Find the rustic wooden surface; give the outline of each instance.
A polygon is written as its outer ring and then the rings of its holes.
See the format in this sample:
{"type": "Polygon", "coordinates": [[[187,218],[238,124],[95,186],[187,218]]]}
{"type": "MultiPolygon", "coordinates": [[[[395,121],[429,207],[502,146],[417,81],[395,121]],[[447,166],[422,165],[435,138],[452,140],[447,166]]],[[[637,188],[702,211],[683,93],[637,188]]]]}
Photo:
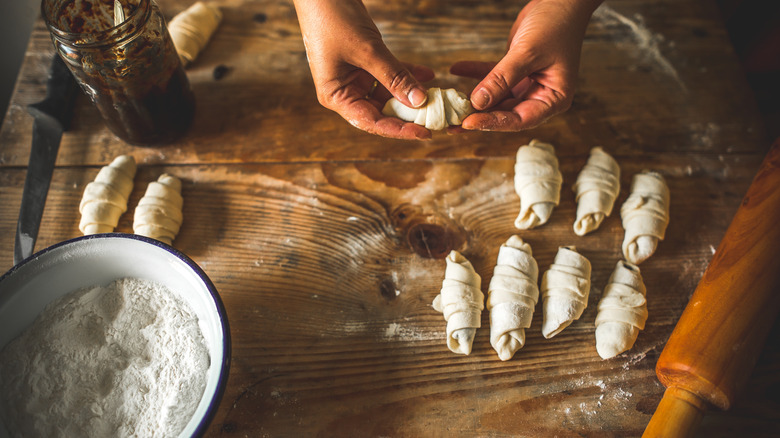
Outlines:
{"type": "MultiPolygon", "coordinates": [[[[640,436],[664,390],[653,373],[657,358],[720,240],[770,143],[713,0],[610,0],[594,15],[584,43],[579,88],[572,109],[535,130],[519,133],[436,134],[431,142],[404,142],[363,134],[317,103],[294,10],[290,1],[220,0],[225,19],[208,47],[188,70],[198,103],[195,125],[180,143],[153,149],[128,146],[109,133],[85,96],[79,96],[73,126],[63,139],[36,249],[78,235],[78,203],[85,185],[116,155],[130,153],[140,163],[129,205],[136,205],[147,183],[166,171],[184,179],[185,223],[174,245],[198,262],[217,286],[227,309],[233,342],[232,365],[227,389],[208,436],[640,436]],[[559,245],[576,245],[594,264],[589,305],[581,319],[550,341],[542,337],[539,305],[524,348],[509,362],[501,362],[490,346],[487,312],[469,357],[451,354],[444,343],[445,320],[430,305],[442,282],[446,251],[457,248],[472,261],[487,288],[499,246],[511,235],[519,204],[512,183],[514,152],[533,137],[555,143],[564,178],[561,203],[546,226],[518,233],[531,244],[541,270],[548,268],[559,245]],[[649,320],[632,351],[603,362],[595,351],[594,326],[597,301],[619,255],[623,231],[616,212],[592,235],[577,238],[571,228],[576,208],[571,187],[592,146],[603,145],[622,165],[620,204],[626,199],[632,174],[649,167],[665,175],[671,189],[671,224],[656,254],[640,266],[648,288],[649,320]],[[221,64],[229,70],[218,80],[212,72],[221,64]]],[[[498,60],[519,5],[512,1],[370,1],[366,5],[398,58],[431,66],[438,73],[434,84],[469,91],[476,82],[449,76],[447,66],[460,59],[498,60]]],[[[24,106],[42,98],[52,45],[41,21],[37,21],[0,138],[0,268],[11,268],[14,234],[29,151],[32,121],[24,106]]],[[[699,436],[771,436],[780,426],[780,355],[777,326],[751,379],[732,411],[707,414],[699,436]]],[[[192,0],[158,0],[167,18],[186,8],[192,0]]],[[[123,215],[117,231],[132,232],[132,214],[123,215]]]]}

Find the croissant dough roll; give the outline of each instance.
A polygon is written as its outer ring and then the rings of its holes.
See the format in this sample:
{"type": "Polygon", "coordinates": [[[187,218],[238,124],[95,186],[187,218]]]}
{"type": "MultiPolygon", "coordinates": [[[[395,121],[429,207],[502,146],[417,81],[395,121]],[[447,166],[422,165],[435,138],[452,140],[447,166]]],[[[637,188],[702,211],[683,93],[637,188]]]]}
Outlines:
{"type": "Polygon", "coordinates": [[[141,235],[159,240],[170,245],[177,234],[183,221],[182,209],[183,201],[181,194],[181,181],[172,175],[162,174],[156,182],[150,182],[145,193],[135,210],[133,228],[136,234],[141,235]]]}
{"type": "Polygon", "coordinates": [[[580,172],[574,185],[573,189],[576,194],[577,209],[576,218],[573,227],[575,234],[582,236],[597,229],[605,218],[611,214],[615,201],[619,194],[620,188],[620,169],[618,163],[600,147],[595,147],[591,149],[589,158],[586,164],[580,172]]]}
{"type": "Polygon", "coordinates": [[[558,205],[560,198],[560,191],[563,180],[553,146],[534,139],[527,145],[520,147],[516,156],[514,183],[516,192],[521,199],[521,209],[514,225],[519,229],[530,229],[543,224],[547,222],[554,207],[558,205]]]}
{"type": "Polygon", "coordinates": [[[460,125],[465,118],[475,111],[466,95],[454,89],[429,88],[427,95],[427,104],[421,108],[409,108],[394,98],[389,99],[382,110],[383,114],[392,117],[397,117],[403,120],[424,126],[431,130],[441,130],[449,126],[460,125]]]}
{"type": "Polygon", "coordinates": [[[119,218],[127,209],[128,198],[133,189],[133,180],[137,167],[133,156],[122,155],[117,157],[108,165],[100,169],[94,181],[86,185],[79,208],[81,215],[79,229],[84,235],[111,232],[116,228],[119,218]]]}
{"type": "Polygon", "coordinates": [[[222,16],[220,9],[216,6],[198,1],[180,13],[173,17],[168,25],[168,29],[176,49],[182,62],[185,66],[192,62],[206,45],[221,22],[222,16]]]}
{"type": "Polygon", "coordinates": [[[525,345],[525,329],[530,327],[535,306],[539,297],[539,290],[537,286],[538,276],[538,266],[532,255],[531,247],[518,236],[513,235],[500,248],[494,273],[490,282],[487,303],[487,307],[490,312],[490,340],[500,359],[504,361],[511,359],[515,352],[525,345]]]}
{"type": "Polygon", "coordinates": [[[595,335],[598,354],[604,359],[609,359],[632,348],[637,338],[639,331],[643,330],[648,316],[646,297],[646,289],[640,271],[637,266],[624,261],[619,261],[608,282],[598,306],[598,312],[595,323],[596,328],[595,335]]]}
{"type": "Polygon", "coordinates": [[[655,251],[659,240],[663,240],[669,220],[670,191],[664,179],[660,174],[649,171],[643,171],[633,176],[630,195],[621,207],[621,215],[625,234],[622,246],[623,255],[626,260],[637,265],[650,257],[655,251]]]}
{"type": "Polygon", "coordinates": [[[453,250],[446,258],[447,265],[441,291],[434,300],[432,305],[435,310],[442,312],[447,323],[446,331],[448,348],[455,353],[468,355],[471,351],[476,329],[481,326],[481,312],[484,308],[484,296],[480,289],[481,279],[469,261],[458,252],[453,250]]]}
{"type": "Polygon", "coordinates": [[[552,265],[543,275],[541,289],[543,304],[543,316],[542,333],[547,340],[559,333],[582,315],[587,304],[590,288],[591,266],[589,260],[577,252],[575,247],[560,247],[552,265]]]}

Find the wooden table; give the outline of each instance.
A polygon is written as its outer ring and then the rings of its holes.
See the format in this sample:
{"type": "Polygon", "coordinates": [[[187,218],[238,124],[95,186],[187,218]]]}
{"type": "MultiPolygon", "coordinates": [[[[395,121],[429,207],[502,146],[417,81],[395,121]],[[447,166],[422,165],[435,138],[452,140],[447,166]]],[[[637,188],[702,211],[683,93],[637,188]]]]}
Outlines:
{"type": "MultiPolygon", "coordinates": [[[[214,281],[227,308],[233,341],[232,367],[224,398],[208,433],[212,436],[530,436],[636,436],[642,433],[664,390],[653,374],[657,358],[720,240],[770,143],[713,0],[609,0],[593,17],[584,43],[579,87],[572,109],[535,130],[518,133],[436,134],[431,142],[403,142],[362,133],[317,103],[292,2],[220,0],[225,19],[208,47],[187,71],[199,104],[194,126],[182,141],[162,148],[130,147],[111,135],[84,94],[79,96],[72,129],[63,138],[36,248],[78,236],[78,206],[84,187],[102,166],[119,154],[132,154],[140,164],[129,205],[136,205],[148,183],[165,171],[184,179],[185,223],[174,245],[194,259],[214,281]],[[549,267],[559,245],[576,245],[594,265],[589,305],[581,319],[550,341],[541,336],[541,305],[537,307],[525,346],[511,361],[501,362],[490,346],[487,311],[469,357],[452,354],[445,345],[445,319],[430,306],[443,280],[445,253],[456,248],[473,262],[486,293],[499,246],[515,232],[529,242],[542,272],[549,267]],[[648,288],[649,319],[633,350],[605,362],[596,354],[594,334],[595,307],[620,253],[623,230],[616,212],[595,233],[579,238],[571,231],[576,207],[571,187],[592,146],[601,145],[616,157],[622,168],[620,204],[626,199],[632,174],[648,167],[664,174],[671,189],[671,224],[655,256],[640,266],[648,288]],[[561,200],[548,225],[520,233],[512,226],[520,204],[513,188],[514,153],[533,137],[555,144],[564,178],[561,200]],[[213,72],[221,64],[228,72],[218,80],[213,72]]],[[[462,59],[498,60],[519,7],[515,1],[370,1],[366,3],[392,51],[401,59],[431,66],[437,73],[436,85],[470,91],[476,82],[448,75],[448,65],[462,59]]],[[[14,234],[30,146],[32,121],[24,106],[42,98],[52,46],[41,20],[37,21],[0,138],[0,268],[11,268],[14,234]]],[[[780,426],[778,395],[780,355],[776,328],[743,397],[730,412],[707,415],[699,435],[770,434],[780,426]]],[[[158,0],[167,18],[184,9],[192,0],[158,0]]],[[[132,213],[124,214],[116,231],[131,232],[132,213]]]]}

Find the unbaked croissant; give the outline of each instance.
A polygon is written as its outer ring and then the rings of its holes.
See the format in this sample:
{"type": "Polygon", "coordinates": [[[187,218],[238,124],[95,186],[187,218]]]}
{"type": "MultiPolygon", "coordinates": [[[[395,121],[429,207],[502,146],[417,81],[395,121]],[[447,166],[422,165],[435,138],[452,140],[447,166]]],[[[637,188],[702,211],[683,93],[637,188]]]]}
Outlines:
{"type": "Polygon", "coordinates": [[[537,286],[538,276],[538,266],[532,255],[531,247],[518,236],[513,235],[500,248],[493,276],[490,282],[487,303],[487,307],[490,312],[490,340],[500,359],[505,361],[511,359],[515,352],[524,346],[526,337],[524,330],[530,327],[535,306],[539,297],[539,290],[537,286]]]}
{"type": "Polygon", "coordinates": [[[168,30],[181,60],[185,66],[194,61],[200,52],[206,45],[221,22],[222,14],[219,7],[199,1],[180,13],[173,17],[168,25],[168,30]]]}
{"type": "Polygon", "coordinates": [[[458,252],[453,250],[446,258],[447,267],[440,294],[436,296],[432,304],[435,310],[442,312],[447,323],[446,330],[448,348],[455,353],[468,355],[471,351],[476,329],[481,326],[481,312],[484,308],[484,296],[480,289],[481,279],[469,261],[458,252]]]}
{"type": "Polygon", "coordinates": [[[589,260],[577,252],[576,247],[560,247],[550,268],[544,273],[541,286],[543,305],[543,315],[542,334],[548,339],[559,333],[580,317],[587,305],[590,288],[591,266],[589,260]]]}
{"type": "Polygon", "coordinates": [[[646,297],[646,289],[638,266],[620,260],[610,277],[598,306],[598,312],[595,323],[596,328],[595,335],[598,354],[604,359],[608,359],[628,350],[634,345],[640,330],[643,330],[648,316],[646,297]]]}
{"type": "Polygon", "coordinates": [[[573,188],[576,195],[577,208],[576,217],[573,227],[575,234],[582,236],[598,228],[604,219],[611,214],[616,199],[620,191],[620,169],[616,161],[600,147],[594,147],[590,152],[589,159],[579,174],[573,188]]]}
{"type": "Polygon", "coordinates": [[[111,232],[116,228],[120,217],[127,209],[127,201],[133,187],[133,180],[137,167],[133,156],[122,155],[117,157],[108,165],[100,169],[94,181],[89,183],[85,188],[79,208],[81,215],[79,229],[84,235],[111,232]]]}
{"type": "Polygon", "coordinates": [[[162,174],[156,182],[150,182],[145,193],[135,210],[133,228],[136,234],[156,239],[168,244],[172,243],[178,232],[183,220],[182,210],[183,200],[181,193],[181,181],[172,175],[162,174]]]}
{"type": "Polygon", "coordinates": [[[657,173],[649,171],[642,171],[633,177],[630,195],[621,207],[621,215],[625,234],[622,246],[623,255],[626,260],[637,265],[650,257],[655,251],[659,240],[663,240],[669,220],[670,191],[663,177],[657,173]]]}
{"type": "Polygon", "coordinates": [[[394,117],[423,126],[431,130],[441,130],[449,126],[460,125],[465,118],[475,111],[466,95],[454,89],[429,88],[427,95],[427,104],[421,108],[409,108],[394,98],[389,99],[381,112],[385,115],[394,117]]]}
{"type": "Polygon", "coordinates": [[[560,191],[563,180],[553,146],[534,139],[529,144],[521,147],[517,150],[514,180],[515,190],[520,198],[521,204],[520,212],[515,222],[515,226],[520,229],[530,229],[546,223],[551,215],[554,207],[558,205],[560,198],[560,191]]]}

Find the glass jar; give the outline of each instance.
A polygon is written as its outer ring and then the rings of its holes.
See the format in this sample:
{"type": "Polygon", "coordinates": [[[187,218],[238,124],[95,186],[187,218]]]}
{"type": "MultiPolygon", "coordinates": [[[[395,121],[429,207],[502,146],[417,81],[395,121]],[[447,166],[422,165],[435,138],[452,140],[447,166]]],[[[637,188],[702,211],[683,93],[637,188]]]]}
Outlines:
{"type": "Polygon", "coordinates": [[[184,134],[192,122],[195,102],[188,80],[167,29],[164,18],[153,0],[120,0],[126,20],[114,26],[114,0],[42,0],[42,14],[58,53],[64,60],[80,85],[98,109],[109,129],[126,142],[138,145],[157,145],[171,142],[184,134]]]}

